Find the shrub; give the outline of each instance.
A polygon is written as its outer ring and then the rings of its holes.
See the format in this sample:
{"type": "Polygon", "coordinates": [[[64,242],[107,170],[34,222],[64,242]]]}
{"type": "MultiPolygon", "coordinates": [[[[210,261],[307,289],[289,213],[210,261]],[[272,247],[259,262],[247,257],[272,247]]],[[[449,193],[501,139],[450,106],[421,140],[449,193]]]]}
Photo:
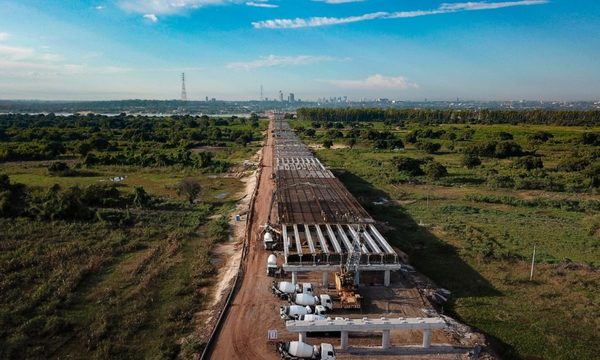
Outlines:
{"type": "Polygon", "coordinates": [[[178,183],[176,187],[177,194],[186,196],[190,204],[192,205],[201,192],[202,189],[198,180],[191,178],[185,178],[178,183]]]}
{"type": "Polygon", "coordinates": [[[534,156],[526,156],[518,159],[513,162],[513,166],[516,168],[524,169],[528,171],[530,171],[534,169],[540,169],[544,167],[542,160],[538,157],[534,156]]]}
{"type": "Polygon", "coordinates": [[[488,176],[487,183],[491,188],[513,188],[515,184],[515,182],[512,177],[505,175],[491,174],[493,175],[488,176]]]}
{"type": "Polygon", "coordinates": [[[437,162],[433,161],[430,161],[426,163],[424,167],[424,171],[427,176],[433,180],[435,180],[439,179],[448,175],[447,169],[441,164],[437,162]]]}
{"type": "Polygon", "coordinates": [[[552,134],[544,131],[538,131],[538,132],[528,135],[527,138],[530,142],[539,142],[537,143],[545,142],[554,137],[553,136],[552,134]]]}
{"type": "Polygon", "coordinates": [[[514,142],[510,141],[506,141],[497,143],[495,149],[494,156],[498,158],[504,158],[523,155],[522,149],[520,145],[514,142]]]}
{"type": "Polygon", "coordinates": [[[587,132],[582,134],[579,140],[580,143],[586,145],[600,146],[600,133],[594,133],[596,132],[588,133],[587,132]]]}
{"type": "Polygon", "coordinates": [[[513,135],[511,133],[505,132],[499,132],[497,135],[500,140],[503,141],[509,140],[513,140],[513,135]]]}
{"type": "Polygon", "coordinates": [[[329,139],[328,139],[324,141],[322,145],[323,145],[324,148],[329,149],[333,146],[333,141],[329,139]]]}
{"type": "Polygon", "coordinates": [[[462,165],[470,169],[472,169],[480,165],[481,165],[481,161],[479,157],[475,155],[471,154],[465,154],[463,157],[462,161],[462,165]]]}
{"type": "Polygon", "coordinates": [[[392,160],[393,165],[401,172],[405,173],[411,176],[419,176],[424,174],[424,173],[420,166],[424,162],[417,159],[406,157],[394,157],[392,160]]]}
{"type": "Polygon", "coordinates": [[[417,149],[422,150],[430,154],[436,153],[441,147],[441,144],[432,142],[420,142],[416,144],[417,149]]]}

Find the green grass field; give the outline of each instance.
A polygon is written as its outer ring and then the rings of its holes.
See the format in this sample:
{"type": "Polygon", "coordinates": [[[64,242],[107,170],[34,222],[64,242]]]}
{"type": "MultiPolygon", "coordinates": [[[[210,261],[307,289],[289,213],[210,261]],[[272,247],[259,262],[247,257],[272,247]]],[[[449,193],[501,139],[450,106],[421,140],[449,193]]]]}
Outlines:
{"type": "Polygon", "coordinates": [[[126,194],[135,186],[143,186],[150,195],[163,198],[163,205],[152,209],[131,209],[132,224],[115,226],[109,222],[48,222],[31,219],[0,219],[0,227],[2,234],[0,262],[3,278],[1,284],[2,296],[0,316],[3,358],[154,358],[172,358],[183,351],[192,352],[202,345],[194,342],[181,347],[180,340],[192,332],[196,320],[194,314],[202,310],[213,280],[214,269],[210,261],[210,251],[214,242],[221,241],[223,236],[210,229],[221,226],[219,217],[209,221],[209,216],[221,213],[227,218],[244,184],[236,178],[205,174],[198,171],[169,169],[97,168],[95,176],[59,178],[51,177],[44,173],[45,167],[31,163],[26,166],[9,164],[3,167],[12,180],[32,186],[45,187],[58,183],[65,187],[74,185],[83,186],[107,181],[109,176],[127,176],[118,188],[126,194]],[[187,205],[175,194],[174,184],[185,176],[199,179],[203,190],[199,205],[187,205]]]}
{"type": "MultiPolygon", "coordinates": [[[[482,159],[482,166],[469,170],[461,165],[462,154],[455,148],[466,146],[469,142],[456,144],[454,151],[447,149],[451,142],[446,140],[434,140],[442,143],[442,151],[429,155],[408,143],[405,151],[375,150],[369,141],[360,139],[354,148],[318,149],[317,154],[336,174],[377,220],[387,223],[393,229],[385,234],[393,243],[409,255],[411,263],[441,286],[452,290],[454,299],[444,310],[464,322],[488,334],[499,354],[504,358],[541,359],[596,359],[600,334],[600,273],[596,270],[600,264],[600,214],[596,205],[600,198],[594,190],[579,192],[502,188],[492,186],[487,182],[490,171],[513,174],[512,159],[482,159]],[[425,176],[411,177],[397,171],[390,160],[397,156],[420,158],[431,157],[446,167],[449,175],[433,181],[425,176]],[[530,262],[534,244],[537,248],[536,265],[533,281],[529,281],[530,262]],[[390,201],[382,205],[372,204],[384,198],[390,201]]],[[[552,169],[573,147],[572,141],[585,131],[596,130],[575,127],[470,125],[474,131],[472,142],[495,138],[500,131],[512,133],[515,140],[528,150],[535,146],[551,176],[572,176],[552,169]],[[527,136],[540,131],[550,132],[555,137],[542,144],[530,144],[527,136]]],[[[374,122],[373,128],[381,130],[387,129],[403,139],[410,132],[420,127],[412,123],[405,129],[397,129],[374,122]]],[[[308,143],[320,144],[325,136],[325,130],[318,130],[314,138],[303,137],[308,143]]],[[[437,128],[462,130],[466,125],[445,125],[437,128]]],[[[298,122],[293,126],[310,127],[310,123],[298,122]]],[[[337,139],[333,143],[344,144],[343,140],[337,139]]]]}

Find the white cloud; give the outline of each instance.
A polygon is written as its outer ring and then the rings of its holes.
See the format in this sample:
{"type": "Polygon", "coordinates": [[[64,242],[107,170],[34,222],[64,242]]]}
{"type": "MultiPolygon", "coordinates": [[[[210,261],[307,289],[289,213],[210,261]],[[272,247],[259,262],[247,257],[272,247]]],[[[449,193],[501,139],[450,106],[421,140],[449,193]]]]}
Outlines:
{"type": "Polygon", "coordinates": [[[156,23],[158,21],[158,17],[154,14],[146,14],[142,17],[154,23],[156,23]]]}
{"type": "Polygon", "coordinates": [[[0,41],[3,41],[9,38],[10,35],[8,33],[4,32],[0,32],[0,41]]]}
{"type": "Polygon", "coordinates": [[[390,13],[384,12],[375,12],[377,13],[372,13],[342,18],[330,17],[313,17],[306,19],[299,18],[293,19],[277,19],[254,22],[251,24],[256,28],[294,28],[313,27],[351,23],[377,19],[380,18],[384,18],[390,13]]]}
{"type": "Polygon", "coordinates": [[[101,5],[99,5],[95,7],[95,9],[100,11],[105,9],[105,6],[101,5]]]}
{"type": "Polygon", "coordinates": [[[258,68],[291,65],[303,65],[331,61],[335,61],[348,60],[346,59],[341,59],[328,56],[314,56],[310,55],[288,56],[268,55],[270,56],[264,56],[252,61],[246,62],[233,62],[226,65],[226,68],[230,69],[245,70],[249,70],[258,68]]]}
{"type": "Polygon", "coordinates": [[[391,77],[387,77],[380,74],[375,74],[361,80],[330,80],[328,82],[340,88],[349,89],[390,89],[405,90],[411,88],[418,88],[418,85],[410,82],[403,76],[391,77]]]}
{"type": "Polygon", "coordinates": [[[451,13],[466,11],[488,10],[519,6],[526,6],[547,4],[550,0],[521,0],[520,1],[488,2],[443,3],[437,9],[429,10],[422,10],[391,12],[376,12],[356,16],[344,17],[320,17],[285,19],[276,19],[252,22],[254,28],[286,29],[295,28],[314,27],[343,24],[380,19],[411,18],[431,15],[451,13]]]}
{"type": "Polygon", "coordinates": [[[257,2],[252,1],[244,3],[248,6],[254,7],[269,8],[278,8],[279,6],[274,4],[270,4],[266,2],[257,2]]]}
{"type": "Polygon", "coordinates": [[[0,60],[19,60],[24,59],[30,57],[34,54],[34,49],[30,48],[1,45],[0,46],[0,60]]]}
{"type": "Polygon", "coordinates": [[[63,57],[59,55],[51,53],[45,53],[40,56],[41,61],[42,60],[45,61],[54,62],[63,60],[63,57]]]}
{"type": "Polygon", "coordinates": [[[539,5],[548,3],[548,0],[522,0],[520,1],[491,2],[477,2],[455,3],[445,3],[440,6],[439,10],[450,11],[459,11],[482,10],[486,10],[517,6],[539,5]]]}
{"type": "Polygon", "coordinates": [[[221,5],[233,3],[239,3],[243,1],[239,0],[121,0],[119,3],[120,7],[125,10],[145,14],[170,14],[179,13],[191,9],[195,9],[206,6],[215,5],[221,5]]]}

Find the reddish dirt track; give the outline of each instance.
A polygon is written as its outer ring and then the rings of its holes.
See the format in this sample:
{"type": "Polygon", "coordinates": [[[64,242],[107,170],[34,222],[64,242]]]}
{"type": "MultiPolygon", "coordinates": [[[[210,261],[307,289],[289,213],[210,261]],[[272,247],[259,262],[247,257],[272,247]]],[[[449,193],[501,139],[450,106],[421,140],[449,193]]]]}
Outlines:
{"type": "Polygon", "coordinates": [[[267,222],[272,193],[274,188],[274,183],[270,176],[272,171],[273,141],[271,131],[271,126],[269,126],[267,142],[263,148],[261,165],[263,165],[258,184],[258,189],[253,208],[254,216],[250,234],[248,234],[249,250],[243,269],[245,275],[240,289],[233,301],[226,317],[212,353],[211,359],[219,360],[232,359],[279,359],[273,345],[267,342],[267,333],[269,329],[277,329],[281,335],[284,326],[282,321],[279,317],[278,306],[269,290],[272,280],[266,274],[266,264],[268,253],[264,250],[260,234],[262,230],[261,226],[267,222]]]}

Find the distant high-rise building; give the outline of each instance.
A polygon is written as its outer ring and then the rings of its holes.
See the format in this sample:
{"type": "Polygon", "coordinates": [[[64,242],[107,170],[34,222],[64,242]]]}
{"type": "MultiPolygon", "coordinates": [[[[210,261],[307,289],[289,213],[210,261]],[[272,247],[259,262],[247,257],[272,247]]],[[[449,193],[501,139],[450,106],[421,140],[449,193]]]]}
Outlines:
{"type": "Polygon", "coordinates": [[[294,93],[290,93],[288,96],[288,102],[290,103],[294,103],[295,101],[295,97],[294,93]]]}
{"type": "Polygon", "coordinates": [[[205,98],[206,103],[207,102],[209,101],[209,97],[207,95],[205,98]]]}
{"type": "Polygon", "coordinates": [[[284,100],[284,96],[282,91],[280,89],[279,94],[279,99],[282,103],[284,100]]]}

